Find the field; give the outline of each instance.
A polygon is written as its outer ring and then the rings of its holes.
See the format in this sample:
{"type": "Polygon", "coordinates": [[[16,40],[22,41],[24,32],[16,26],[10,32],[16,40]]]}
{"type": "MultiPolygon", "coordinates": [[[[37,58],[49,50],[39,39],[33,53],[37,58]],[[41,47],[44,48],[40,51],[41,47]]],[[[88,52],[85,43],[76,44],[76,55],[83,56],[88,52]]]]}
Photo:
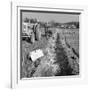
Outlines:
{"type": "Polygon", "coordinates": [[[22,47],[21,54],[22,52],[21,63],[22,63],[21,68],[21,78],[25,78],[38,77],[42,77],[57,76],[61,76],[74,75],[78,75],[79,73],[79,29],[66,29],[54,28],[50,28],[53,32],[52,36],[48,39],[47,40],[44,36],[41,40],[35,42],[35,43],[32,44],[22,40],[22,47]],[[43,51],[44,55],[45,56],[38,59],[37,59],[34,63],[31,59],[29,55],[29,52],[31,52],[35,50],[38,50],[36,49],[41,49],[43,51]]]}
{"type": "Polygon", "coordinates": [[[67,38],[66,39],[66,40],[71,47],[75,49],[75,50],[79,55],[79,29],[67,29],[63,30],[60,31],[62,31],[62,35],[67,38]]]}

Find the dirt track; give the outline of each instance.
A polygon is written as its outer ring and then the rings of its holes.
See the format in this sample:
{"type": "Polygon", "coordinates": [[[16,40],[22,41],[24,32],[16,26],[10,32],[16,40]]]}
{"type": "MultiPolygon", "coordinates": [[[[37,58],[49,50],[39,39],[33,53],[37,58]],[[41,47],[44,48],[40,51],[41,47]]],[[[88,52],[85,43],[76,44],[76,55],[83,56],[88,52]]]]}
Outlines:
{"type": "Polygon", "coordinates": [[[56,31],[55,29],[56,33],[53,33],[52,37],[51,38],[50,37],[48,41],[44,39],[40,41],[36,42],[32,45],[24,41],[22,45],[22,52],[23,56],[22,61],[23,61],[22,68],[22,77],[33,77],[54,76],[60,76],[64,75],[62,76],[69,75],[75,75],[79,74],[79,56],[78,58],[79,54],[79,33],[78,29],[72,29],[74,30],[67,29],[69,30],[64,29],[66,30],[61,29],[57,29],[56,31]],[[45,55],[45,56],[41,58],[35,62],[30,61],[27,56],[29,54],[27,53],[36,49],[38,49],[38,48],[43,50],[43,51],[45,55]],[[35,63],[36,65],[38,67],[35,67],[35,63]],[[75,50],[76,54],[74,53],[75,50]],[[74,51],[73,50],[74,48],[74,51]]]}

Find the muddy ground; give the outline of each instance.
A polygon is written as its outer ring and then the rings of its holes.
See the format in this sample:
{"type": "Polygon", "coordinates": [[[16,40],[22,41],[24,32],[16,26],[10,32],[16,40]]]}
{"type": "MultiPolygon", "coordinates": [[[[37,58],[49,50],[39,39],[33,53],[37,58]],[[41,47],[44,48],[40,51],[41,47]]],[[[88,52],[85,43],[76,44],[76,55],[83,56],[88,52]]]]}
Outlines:
{"type": "Polygon", "coordinates": [[[36,42],[32,44],[22,40],[22,47],[21,54],[22,52],[21,63],[21,78],[25,78],[38,77],[42,77],[59,76],[64,76],[75,75],[79,75],[79,29],[65,29],[55,28],[54,27],[52,36],[47,39],[48,38],[43,37],[40,41],[36,41],[36,42]],[[44,56],[38,59],[34,62],[33,62],[29,56],[29,52],[36,50],[37,49],[41,49],[43,51],[44,55],[44,56]]]}

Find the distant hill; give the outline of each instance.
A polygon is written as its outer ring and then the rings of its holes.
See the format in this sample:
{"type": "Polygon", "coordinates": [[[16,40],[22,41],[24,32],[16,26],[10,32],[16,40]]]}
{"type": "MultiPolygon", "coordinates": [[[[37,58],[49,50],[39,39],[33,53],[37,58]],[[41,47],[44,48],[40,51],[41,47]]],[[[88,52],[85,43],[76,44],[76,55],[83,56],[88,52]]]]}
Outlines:
{"type": "Polygon", "coordinates": [[[45,22],[40,21],[35,18],[30,18],[32,19],[26,18],[25,17],[24,22],[31,23],[32,23],[36,24],[34,23],[41,24],[39,25],[45,28],[46,27],[57,27],[65,29],[78,29],[79,27],[79,22],[72,21],[72,22],[61,23],[53,21],[45,22]]]}

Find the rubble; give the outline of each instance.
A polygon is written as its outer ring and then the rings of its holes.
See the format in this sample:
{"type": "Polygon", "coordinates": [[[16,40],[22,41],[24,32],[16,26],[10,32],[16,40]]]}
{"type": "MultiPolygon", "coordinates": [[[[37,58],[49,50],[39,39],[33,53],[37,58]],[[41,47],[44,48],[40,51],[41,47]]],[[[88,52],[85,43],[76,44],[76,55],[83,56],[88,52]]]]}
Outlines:
{"type": "Polygon", "coordinates": [[[29,58],[30,56],[33,62],[40,58],[44,56],[43,51],[39,49],[31,52],[29,52],[29,58]]]}

